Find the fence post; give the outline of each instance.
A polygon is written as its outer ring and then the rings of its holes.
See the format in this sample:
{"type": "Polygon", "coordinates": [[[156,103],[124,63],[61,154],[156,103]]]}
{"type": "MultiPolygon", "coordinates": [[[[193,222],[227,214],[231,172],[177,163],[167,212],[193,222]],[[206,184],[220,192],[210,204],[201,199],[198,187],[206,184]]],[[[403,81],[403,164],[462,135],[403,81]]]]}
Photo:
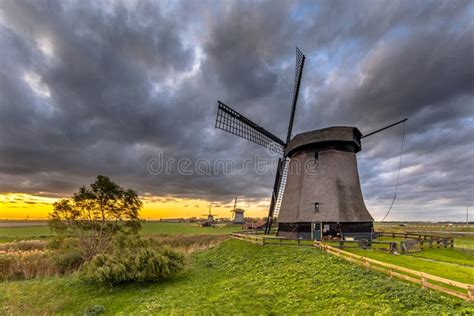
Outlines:
{"type": "Polygon", "coordinates": [[[421,282],[421,284],[422,288],[426,288],[427,279],[426,279],[424,275],[422,275],[421,282]]]}
{"type": "Polygon", "coordinates": [[[279,245],[282,246],[282,241],[284,240],[280,239],[279,241],[279,245]]]}
{"type": "Polygon", "coordinates": [[[393,270],[390,266],[389,271],[389,277],[392,278],[393,278],[393,273],[392,275],[393,271],[393,270]]]}
{"type": "Polygon", "coordinates": [[[262,245],[265,245],[265,237],[262,237],[262,245]]]}
{"type": "Polygon", "coordinates": [[[474,301],[474,286],[470,285],[468,287],[468,297],[470,301],[474,301]]]}
{"type": "Polygon", "coordinates": [[[400,251],[401,253],[405,253],[406,252],[406,248],[405,243],[404,241],[400,241],[400,251]]]}

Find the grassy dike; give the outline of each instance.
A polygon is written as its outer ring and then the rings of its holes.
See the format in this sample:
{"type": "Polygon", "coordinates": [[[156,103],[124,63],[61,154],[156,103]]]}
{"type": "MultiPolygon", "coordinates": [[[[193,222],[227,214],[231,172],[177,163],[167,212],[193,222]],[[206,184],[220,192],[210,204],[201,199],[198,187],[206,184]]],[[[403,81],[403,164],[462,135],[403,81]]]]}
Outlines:
{"type": "Polygon", "coordinates": [[[410,312],[429,315],[446,313],[453,314],[474,313],[474,305],[411,285],[392,280],[385,276],[358,267],[312,248],[300,247],[259,246],[236,240],[229,240],[212,249],[193,255],[189,268],[184,272],[167,281],[157,284],[127,285],[114,288],[85,284],[73,276],[60,278],[50,278],[0,283],[0,314],[27,315],[52,314],[82,314],[92,307],[105,308],[105,314],[123,313],[128,314],[233,314],[237,313],[254,314],[354,314],[358,315],[377,314],[403,314],[410,312]]]}

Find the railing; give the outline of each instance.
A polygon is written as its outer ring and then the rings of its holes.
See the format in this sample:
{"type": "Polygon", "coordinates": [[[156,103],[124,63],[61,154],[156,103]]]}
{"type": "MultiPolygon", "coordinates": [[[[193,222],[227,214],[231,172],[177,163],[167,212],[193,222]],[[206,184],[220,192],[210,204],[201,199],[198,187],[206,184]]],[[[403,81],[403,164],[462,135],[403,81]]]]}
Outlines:
{"type": "MultiPolygon", "coordinates": [[[[417,242],[417,246],[419,246],[419,250],[423,249],[427,244],[429,248],[437,247],[436,248],[444,247],[445,248],[449,247],[454,248],[454,239],[451,237],[446,237],[427,234],[408,233],[408,232],[403,233],[393,232],[379,232],[376,234],[380,237],[390,237],[394,238],[397,237],[402,238],[408,240],[414,240],[417,242]]],[[[402,252],[410,252],[409,248],[407,243],[403,244],[403,241],[400,248],[402,252]],[[406,251],[402,250],[406,248],[406,251]]]]}
{"type": "Polygon", "coordinates": [[[474,285],[459,282],[420,272],[395,265],[379,261],[347,252],[330,246],[317,241],[313,244],[324,251],[332,254],[336,256],[363,266],[368,269],[374,270],[388,274],[391,278],[394,277],[408,281],[413,283],[420,284],[422,288],[429,288],[467,300],[474,301],[474,285]]]}
{"type": "MultiPolygon", "coordinates": [[[[260,245],[281,245],[314,246],[336,256],[363,266],[367,269],[371,269],[388,274],[391,278],[394,277],[417,284],[420,284],[422,288],[429,288],[470,301],[474,301],[474,285],[464,283],[448,279],[413,270],[384,262],[361,256],[339,249],[317,241],[312,241],[297,239],[288,239],[283,237],[279,237],[264,235],[256,235],[250,232],[231,233],[232,238],[249,242],[260,245]]],[[[394,234],[396,238],[399,233],[389,233],[390,237],[394,234]]],[[[428,242],[431,240],[421,240],[428,242]]]]}
{"type": "Polygon", "coordinates": [[[313,246],[313,242],[309,240],[293,239],[288,239],[283,237],[279,237],[264,235],[255,235],[248,233],[232,233],[231,238],[247,241],[255,244],[264,245],[277,245],[284,246],[282,245],[303,246],[313,246]]]}
{"type": "Polygon", "coordinates": [[[340,240],[338,241],[327,241],[326,243],[336,248],[341,249],[351,248],[370,249],[378,250],[388,252],[398,252],[398,246],[396,242],[386,241],[364,240],[353,241],[345,240],[340,240]]]}

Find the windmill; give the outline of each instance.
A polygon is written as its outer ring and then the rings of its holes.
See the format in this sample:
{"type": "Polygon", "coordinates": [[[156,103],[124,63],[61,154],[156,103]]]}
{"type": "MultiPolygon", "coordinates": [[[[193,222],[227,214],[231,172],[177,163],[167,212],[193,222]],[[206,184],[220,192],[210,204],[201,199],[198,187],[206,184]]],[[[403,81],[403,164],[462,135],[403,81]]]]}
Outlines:
{"type": "Polygon", "coordinates": [[[237,202],[237,196],[236,196],[233,210],[231,211],[233,214],[232,218],[232,222],[235,224],[243,224],[245,223],[244,218],[244,210],[239,208],[236,208],[237,202]]]}
{"type": "Polygon", "coordinates": [[[211,205],[209,205],[209,210],[208,214],[204,214],[201,216],[207,216],[207,220],[203,223],[202,224],[201,226],[214,226],[214,220],[215,216],[211,214],[211,205]]]}
{"type": "Polygon", "coordinates": [[[361,191],[357,163],[356,153],[361,150],[361,139],[367,137],[391,127],[405,122],[405,119],[380,129],[364,135],[354,126],[336,126],[311,131],[292,136],[293,125],[305,60],[304,54],[296,47],[296,64],[294,89],[286,142],[223,103],[219,100],[215,127],[281,153],[276,172],[265,231],[266,235],[270,233],[274,219],[278,217],[278,226],[277,235],[290,238],[321,239],[327,237],[336,237],[348,239],[372,239],[373,219],[366,208],[361,191]],[[293,166],[303,166],[308,163],[313,163],[313,172],[289,172],[293,166]]]}

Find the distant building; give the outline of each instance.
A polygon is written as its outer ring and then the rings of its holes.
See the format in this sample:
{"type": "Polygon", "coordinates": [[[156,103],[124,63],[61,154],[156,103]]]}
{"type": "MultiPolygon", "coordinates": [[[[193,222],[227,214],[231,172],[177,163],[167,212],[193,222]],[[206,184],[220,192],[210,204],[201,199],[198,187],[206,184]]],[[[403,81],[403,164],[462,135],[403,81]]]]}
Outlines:
{"type": "Polygon", "coordinates": [[[265,228],[266,222],[260,219],[259,219],[255,221],[252,221],[254,220],[248,221],[244,224],[244,228],[246,229],[257,230],[262,230],[265,228]]]}
{"type": "Polygon", "coordinates": [[[244,214],[245,211],[243,209],[237,208],[233,210],[233,218],[232,222],[235,224],[243,224],[245,223],[244,214]]]}

